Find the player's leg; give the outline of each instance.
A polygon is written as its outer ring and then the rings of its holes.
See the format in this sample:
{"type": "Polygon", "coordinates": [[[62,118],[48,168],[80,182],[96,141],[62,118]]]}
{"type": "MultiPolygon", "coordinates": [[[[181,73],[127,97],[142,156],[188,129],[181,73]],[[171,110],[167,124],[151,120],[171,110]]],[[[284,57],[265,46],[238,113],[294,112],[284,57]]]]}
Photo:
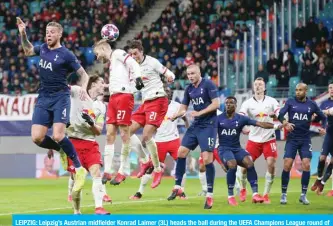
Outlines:
{"type": "MultiPolygon", "coordinates": [[[[322,181],[326,183],[327,181],[330,177],[332,173],[333,167],[333,159],[332,155],[333,157],[332,153],[333,151],[332,149],[330,156],[330,163],[327,168],[325,174],[325,175],[322,181]],[[330,166],[330,170],[329,168],[330,166]]],[[[333,195],[333,176],[332,178],[332,190],[330,190],[327,194],[328,197],[332,197],[333,195]]]]}
{"type": "Polygon", "coordinates": [[[327,157],[330,152],[331,149],[332,151],[333,145],[333,140],[330,135],[326,134],[324,140],[322,147],[322,151],[320,156],[317,168],[317,175],[318,173],[317,179],[311,188],[312,191],[316,191],[319,185],[321,187],[318,189],[322,189],[321,186],[321,182],[323,178],[323,176],[326,160],[327,157]]]}
{"type": "Polygon", "coordinates": [[[323,191],[325,184],[332,174],[333,162],[332,158],[330,161],[330,162],[327,167],[323,177],[319,186],[318,187],[317,193],[318,195],[322,195],[323,193],[323,191]]]}
{"type": "Polygon", "coordinates": [[[201,185],[202,191],[197,195],[200,196],[206,196],[207,192],[207,182],[206,173],[206,169],[205,165],[203,161],[202,153],[201,152],[199,159],[199,180],[201,185]]]}
{"type": "Polygon", "coordinates": [[[241,165],[247,169],[247,178],[250,184],[252,191],[252,203],[261,203],[265,200],[259,195],[258,190],[258,178],[257,173],[254,166],[254,163],[249,153],[243,149],[238,150],[240,151],[234,153],[235,157],[236,157],[237,163],[241,165]]]}
{"type": "Polygon", "coordinates": [[[72,191],[74,184],[74,174],[72,173],[71,172],[69,177],[68,184],[68,202],[72,202],[72,191]]]}
{"type": "MultiPolygon", "coordinates": [[[[131,150],[135,151],[138,155],[139,157],[139,161],[143,163],[147,163],[151,160],[149,158],[149,154],[143,147],[143,146],[141,141],[136,134],[133,134],[132,130],[133,126],[132,128],[133,123],[130,128],[132,134],[130,139],[131,145],[131,150]]],[[[138,128],[142,127],[138,124],[138,127],[136,128],[138,128]]],[[[138,129],[135,129],[136,132],[138,129]]]]}
{"type": "Polygon", "coordinates": [[[216,128],[209,126],[210,127],[202,128],[197,128],[196,133],[200,148],[202,152],[203,158],[204,163],[206,168],[207,188],[206,202],[204,208],[208,209],[212,208],[213,202],[213,194],[215,175],[215,169],[213,161],[213,152],[215,145],[217,131],[216,128]]]}
{"type": "Polygon", "coordinates": [[[285,145],[284,162],[283,169],[281,177],[281,195],[280,204],[287,204],[287,191],[290,178],[290,172],[295,158],[297,153],[298,148],[298,144],[297,141],[293,141],[287,140],[286,144],[285,145]]]}
{"type": "Polygon", "coordinates": [[[264,200],[264,203],[268,204],[272,203],[271,202],[269,198],[269,195],[272,185],[274,181],[275,173],[275,167],[277,156],[277,151],[276,140],[272,140],[263,144],[263,153],[266,160],[267,166],[267,171],[265,177],[265,184],[263,196],[264,200]]]}
{"type": "Polygon", "coordinates": [[[233,206],[237,206],[238,204],[235,198],[234,194],[234,190],[236,179],[237,166],[237,162],[235,158],[234,153],[230,150],[219,150],[220,158],[223,159],[224,162],[223,162],[226,167],[227,171],[226,179],[227,183],[228,191],[228,204],[233,206]]]}
{"type": "Polygon", "coordinates": [[[307,200],[306,195],[310,179],[310,167],[312,156],[312,147],[311,140],[307,141],[304,141],[300,149],[300,155],[302,162],[302,171],[301,184],[302,188],[301,191],[301,195],[299,199],[299,202],[305,205],[309,205],[311,203],[307,200]]]}

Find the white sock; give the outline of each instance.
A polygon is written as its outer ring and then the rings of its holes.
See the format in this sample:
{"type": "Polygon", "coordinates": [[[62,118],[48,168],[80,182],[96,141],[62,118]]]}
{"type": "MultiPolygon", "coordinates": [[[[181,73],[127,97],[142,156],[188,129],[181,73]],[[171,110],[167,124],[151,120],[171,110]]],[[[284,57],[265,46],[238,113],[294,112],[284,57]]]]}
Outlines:
{"type": "Polygon", "coordinates": [[[202,190],[207,192],[207,185],[206,172],[199,172],[199,178],[202,188],[202,190]]]}
{"type": "Polygon", "coordinates": [[[126,168],[128,168],[129,160],[128,156],[129,156],[130,151],[131,147],[130,143],[125,144],[124,142],[122,145],[122,146],[120,158],[120,167],[118,171],[118,173],[123,174],[121,175],[126,175],[126,168]]]}
{"type": "Polygon", "coordinates": [[[106,188],[105,184],[102,184],[103,194],[103,198],[105,194],[106,195],[107,195],[106,188]]]}
{"type": "Polygon", "coordinates": [[[274,181],[274,175],[270,174],[267,170],[265,177],[265,183],[264,192],[263,194],[265,195],[270,193],[271,188],[274,181]]]}
{"type": "Polygon", "coordinates": [[[138,192],[140,192],[142,195],[144,192],[145,186],[147,185],[148,181],[152,178],[152,174],[146,174],[142,176],[140,186],[138,192]]]}
{"type": "Polygon", "coordinates": [[[103,199],[103,198],[105,191],[102,184],[101,177],[95,177],[94,179],[93,177],[92,191],[95,203],[95,208],[102,207],[103,199]]]}
{"type": "Polygon", "coordinates": [[[72,194],[72,190],[74,185],[74,180],[73,180],[71,175],[69,176],[68,185],[68,195],[71,195],[72,194]]]}
{"type": "Polygon", "coordinates": [[[184,173],[183,178],[181,183],[182,191],[185,192],[185,187],[186,177],[186,173],[184,173]]]}
{"type": "Polygon", "coordinates": [[[154,168],[155,173],[156,172],[160,172],[161,170],[158,154],[157,150],[157,146],[153,138],[148,141],[146,141],[146,147],[150,154],[154,168]]]}
{"type": "Polygon", "coordinates": [[[104,152],[104,172],[109,173],[111,173],[111,169],[113,161],[114,153],[114,144],[110,145],[105,145],[104,152]]]}
{"type": "Polygon", "coordinates": [[[241,167],[237,167],[237,171],[236,175],[239,180],[240,184],[240,188],[242,189],[246,189],[247,181],[247,176],[246,172],[245,174],[242,173],[242,169],[241,167]]]}
{"type": "Polygon", "coordinates": [[[212,198],[213,197],[213,193],[207,192],[206,197],[211,197],[212,198]]]}
{"type": "Polygon", "coordinates": [[[142,143],[138,137],[136,136],[138,135],[133,134],[130,139],[131,145],[131,150],[137,152],[140,158],[141,162],[145,163],[149,161],[149,153],[144,147],[143,149],[142,143]]]}

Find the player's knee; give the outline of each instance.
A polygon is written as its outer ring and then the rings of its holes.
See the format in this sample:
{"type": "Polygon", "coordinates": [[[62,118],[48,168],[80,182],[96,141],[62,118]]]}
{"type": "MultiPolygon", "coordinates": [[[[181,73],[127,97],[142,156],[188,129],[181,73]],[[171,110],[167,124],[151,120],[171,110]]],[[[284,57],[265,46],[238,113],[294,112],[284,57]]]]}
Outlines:
{"type": "Polygon", "coordinates": [[[177,154],[178,158],[186,158],[187,155],[189,151],[188,149],[181,147],[180,147],[177,154]]]}
{"type": "Polygon", "coordinates": [[[61,133],[57,133],[53,135],[53,139],[57,142],[59,142],[63,140],[65,136],[66,135],[61,133]]]}
{"type": "Polygon", "coordinates": [[[45,136],[34,136],[33,134],[32,139],[32,140],[35,144],[40,145],[43,141],[45,136]]]}
{"type": "Polygon", "coordinates": [[[292,166],[292,162],[288,161],[285,161],[284,164],[283,168],[285,172],[286,170],[287,172],[291,170],[292,166]]]}
{"type": "Polygon", "coordinates": [[[320,155],[320,161],[326,161],[326,157],[328,156],[322,155],[320,155]]]}
{"type": "Polygon", "coordinates": [[[232,160],[227,162],[228,169],[236,169],[237,165],[236,161],[232,160]]]}
{"type": "Polygon", "coordinates": [[[199,167],[199,171],[202,173],[206,171],[206,168],[204,164],[200,164],[199,167]]]}
{"type": "Polygon", "coordinates": [[[89,171],[92,177],[95,178],[101,177],[100,166],[96,164],[92,165],[89,169],[89,171]]]}
{"type": "Polygon", "coordinates": [[[303,159],[302,163],[302,167],[303,171],[309,171],[310,169],[310,160],[306,159],[303,159]]]}

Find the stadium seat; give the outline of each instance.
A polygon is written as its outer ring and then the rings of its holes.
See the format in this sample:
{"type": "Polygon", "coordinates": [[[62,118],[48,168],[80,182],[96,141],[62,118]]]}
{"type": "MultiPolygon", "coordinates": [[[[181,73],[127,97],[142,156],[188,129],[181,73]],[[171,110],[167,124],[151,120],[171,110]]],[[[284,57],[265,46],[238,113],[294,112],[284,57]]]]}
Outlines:
{"type": "Polygon", "coordinates": [[[216,15],[218,14],[211,14],[209,17],[209,23],[213,22],[214,19],[219,17],[216,15]]]}
{"type": "Polygon", "coordinates": [[[308,85],[308,97],[315,97],[316,95],[316,86],[314,85],[308,85]]]}
{"type": "Polygon", "coordinates": [[[88,65],[92,65],[95,59],[95,56],[93,52],[92,48],[86,48],[86,52],[85,50],[84,55],[88,65]]]}
{"type": "Polygon", "coordinates": [[[0,22],[3,22],[4,21],[4,17],[2,16],[0,16],[0,22]]]}
{"type": "Polygon", "coordinates": [[[214,4],[214,9],[216,9],[219,4],[222,8],[223,6],[223,1],[215,1],[214,4]]]}

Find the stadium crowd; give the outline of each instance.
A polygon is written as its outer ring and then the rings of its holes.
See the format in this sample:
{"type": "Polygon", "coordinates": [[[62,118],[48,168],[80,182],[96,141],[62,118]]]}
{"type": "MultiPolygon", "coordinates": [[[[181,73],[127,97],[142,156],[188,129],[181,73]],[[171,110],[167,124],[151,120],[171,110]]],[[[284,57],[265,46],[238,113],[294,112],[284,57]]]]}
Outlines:
{"type": "MultiPolygon", "coordinates": [[[[39,44],[43,41],[43,29],[48,22],[53,20],[61,22],[64,28],[64,34],[63,43],[74,52],[84,67],[90,66],[95,59],[85,52],[86,47],[90,47],[99,39],[101,26],[106,23],[113,23],[117,25],[121,34],[125,33],[132,24],[153,4],[155,0],[137,1],[133,3],[125,1],[66,1],[54,0],[44,4],[37,2],[18,0],[20,1],[0,4],[0,24],[4,25],[0,31],[0,76],[1,80],[0,93],[10,94],[33,93],[37,91],[39,78],[36,66],[37,62],[24,57],[17,34],[15,17],[20,15],[28,24],[28,34],[34,45],[39,44]],[[42,29],[31,29],[38,26],[42,29]]],[[[244,32],[249,32],[248,23],[237,23],[237,21],[248,21],[252,23],[265,15],[265,9],[269,7],[271,14],[270,19],[273,19],[272,1],[254,1],[246,0],[224,1],[176,0],[168,5],[161,15],[159,19],[150,25],[144,26],[142,32],[135,37],[141,40],[147,54],[157,58],[177,75],[173,88],[182,90],[186,83],[185,67],[192,63],[199,63],[203,76],[211,78],[214,82],[218,84],[217,48],[227,46],[234,49],[238,38],[242,41],[244,32]]],[[[316,23],[314,18],[310,18],[304,28],[301,23],[293,32],[293,48],[285,45],[284,50],[280,52],[277,59],[272,54],[265,65],[259,65],[256,77],[263,77],[267,82],[270,77],[276,77],[279,87],[288,87],[289,79],[294,76],[300,76],[304,82],[321,86],[326,85],[332,77],[333,64],[332,41],[332,36],[322,22],[316,23]],[[302,54],[298,55],[301,50],[302,54]]],[[[109,68],[105,67],[104,74],[107,83],[109,68]]]]}

